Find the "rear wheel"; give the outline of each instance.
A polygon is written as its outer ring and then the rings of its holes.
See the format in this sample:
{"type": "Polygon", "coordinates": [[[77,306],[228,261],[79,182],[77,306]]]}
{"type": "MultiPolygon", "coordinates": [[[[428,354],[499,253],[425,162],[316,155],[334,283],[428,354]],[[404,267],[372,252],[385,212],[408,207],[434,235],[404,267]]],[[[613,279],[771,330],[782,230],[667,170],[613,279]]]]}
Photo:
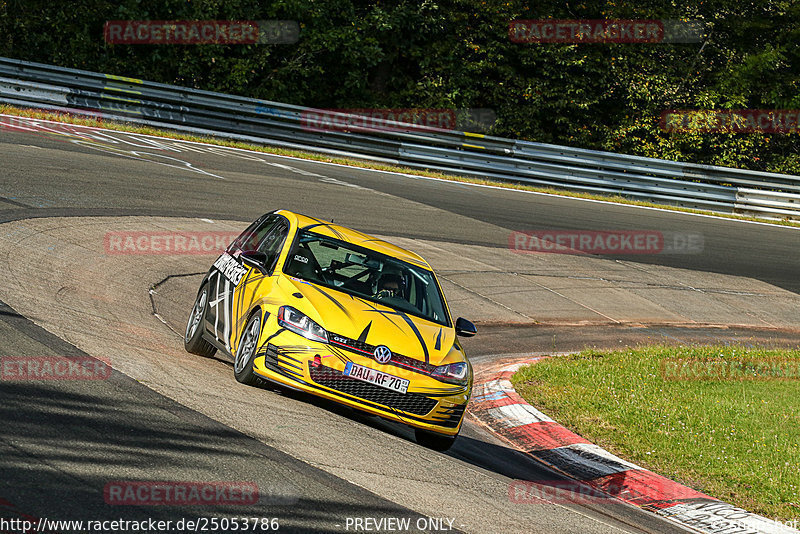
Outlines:
{"type": "Polygon", "coordinates": [[[258,342],[261,332],[261,315],[260,311],[256,311],[248,321],[243,331],[241,340],[237,349],[234,362],[234,372],[236,380],[243,384],[252,385],[256,385],[260,382],[260,378],[253,372],[253,362],[255,358],[257,350],[258,342]]]}
{"type": "Polygon", "coordinates": [[[438,451],[447,451],[452,445],[455,442],[456,436],[449,436],[428,431],[420,429],[415,429],[415,436],[417,443],[427,448],[438,451]]]}
{"type": "Polygon", "coordinates": [[[205,357],[210,357],[216,352],[216,348],[203,338],[203,322],[205,315],[209,292],[207,284],[204,284],[197,296],[195,303],[187,323],[184,339],[185,351],[205,357]]]}

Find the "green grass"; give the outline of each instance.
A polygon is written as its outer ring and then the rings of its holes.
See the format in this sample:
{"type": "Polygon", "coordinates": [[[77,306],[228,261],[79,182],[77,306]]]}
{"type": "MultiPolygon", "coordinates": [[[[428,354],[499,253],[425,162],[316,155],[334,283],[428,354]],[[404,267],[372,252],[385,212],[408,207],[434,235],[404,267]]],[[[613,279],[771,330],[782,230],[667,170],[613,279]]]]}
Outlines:
{"type": "Polygon", "coordinates": [[[751,380],[664,380],[661,363],[672,358],[733,361],[762,360],[800,361],[800,350],[745,349],[741,347],[671,347],[657,346],[610,352],[590,350],[562,357],[553,357],[523,368],[512,379],[517,391],[529,402],[568,428],[625,459],[708,494],[767,517],[788,520],[800,517],[800,380],[762,378],[751,380]]]}
{"type": "Polygon", "coordinates": [[[400,166],[381,164],[353,158],[331,157],[318,153],[245,143],[223,138],[183,134],[179,132],[122,122],[107,121],[70,114],[23,108],[0,104],[0,113],[108,129],[225,146],[315,161],[321,161],[362,168],[430,177],[437,179],[543,193],[569,197],[604,201],[637,206],[652,207],[674,211],[708,215],[738,220],[754,221],[782,226],[791,226],[800,227],[800,221],[785,220],[768,220],[755,217],[706,211],[635,200],[617,195],[605,195],[571,191],[546,187],[539,187],[516,183],[452,175],[426,170],[421,170],[400,166]]]}

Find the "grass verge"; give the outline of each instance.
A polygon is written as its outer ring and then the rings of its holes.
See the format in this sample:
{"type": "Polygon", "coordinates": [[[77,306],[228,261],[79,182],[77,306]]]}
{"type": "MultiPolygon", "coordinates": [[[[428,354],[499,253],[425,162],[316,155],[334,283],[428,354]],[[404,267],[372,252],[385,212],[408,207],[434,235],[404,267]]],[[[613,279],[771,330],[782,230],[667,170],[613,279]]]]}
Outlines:
{"type": "Polygon", "coordinates": [[[568,428],[624,459],[720,499],[767,517],[785,521],[800,517],[800,350],[746,349],[732,346],[690,347],[655,346],[643,348],[606,352],[591,350],[567,356],[549,358],[521,369],[511,379],[517,391],[529,402],[568,428]],[[784,368],[782,379],[774,368],[742,368],[742,363],[765,362],[784,368]],[[704,361],[692,367],[678,366],[675,359],[704,361]],[[719,369],[733,370],[733,374],[727,377],[719,369]]]}
{"type": "Polygon", "coordinates": [[[183,134],[175,131],[137,125],[133,123],[119,122],[104,120],[66,113],[24,108],[0,104],[0,113],[4,114],[48,120],[92,127],[99,127],[108,129],[218,145],[316,161],[328,162],[361,168],[408,174],[452,181],[543,193],[562,196],[612,202],[622,204],[657,208],[681,212],[708,215],[737,220],[753,221],[784,226],[800,227],[800,222],[788,220],[767,220],[754,217],[705,211],[636,200],[616,195],[606,195],[569,191],[553,188],[533,186],[522,184],[484,179],[479,179],[405,167],[382,164],[351,158],[332,157],[317,153],[240,142],[222,138],[183,134]]]}

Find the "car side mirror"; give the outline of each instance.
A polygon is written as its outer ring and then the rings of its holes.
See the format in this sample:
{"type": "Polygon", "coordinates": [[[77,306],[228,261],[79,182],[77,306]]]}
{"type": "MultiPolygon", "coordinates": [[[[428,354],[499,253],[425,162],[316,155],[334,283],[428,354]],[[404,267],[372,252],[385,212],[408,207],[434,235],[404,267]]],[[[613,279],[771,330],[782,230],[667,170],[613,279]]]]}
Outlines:
{"type": "Polygon", "coordinates": [[[455,331],[458,336],[467,337],[472,337],[477,333],[477,329],[473,323],[463,318],[459,317],[456,321],[455,326],[455,331]]]}
{"type": "Polygon", "coordinates": [[[264,252],[252,250],[253,251],[243,251],[240,256],[243,261],[260,270],[263,274],[267,274],[269,266],[267,265],[268,261],[268,257],[264,252]]]}

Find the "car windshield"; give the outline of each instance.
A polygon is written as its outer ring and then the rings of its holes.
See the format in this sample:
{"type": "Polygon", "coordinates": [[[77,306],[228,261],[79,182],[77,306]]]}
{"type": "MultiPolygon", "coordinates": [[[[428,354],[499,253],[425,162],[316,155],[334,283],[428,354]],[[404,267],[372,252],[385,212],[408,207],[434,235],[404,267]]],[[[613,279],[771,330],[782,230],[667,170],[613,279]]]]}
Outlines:
{"type": "Polygon", "coordinates": [[[450,326],[449,319],[439,287],[431,271],[383,254],[342,241],[302,230],[284,268],[285,274],[338,290],[357,297],[387,306],[396,310],[420,317],[445,326],[450,326]]]}

